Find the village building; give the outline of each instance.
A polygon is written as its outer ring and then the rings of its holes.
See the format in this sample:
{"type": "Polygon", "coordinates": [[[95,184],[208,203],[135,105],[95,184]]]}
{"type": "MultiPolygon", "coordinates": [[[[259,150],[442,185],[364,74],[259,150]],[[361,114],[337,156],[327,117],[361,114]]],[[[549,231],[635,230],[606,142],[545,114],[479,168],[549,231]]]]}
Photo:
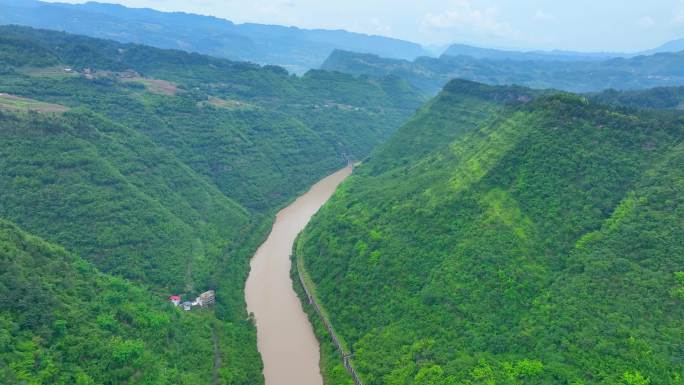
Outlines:
{"type": "Polygon", "coordinates": [[[215,303],[215,292],[212,290],[200,294],[198,298],[199,304],[199,306],[204,307],[212,305],[216,304],[215,303]]]}
{"type": "Polygon", "coordinates": [[[168,298],[175,306],[181,306],[185,311],[190,311],[193,307],[197,306],[204,307],[210,306],[215,304],[215,293],[212,289],[208,291],[203,293],[196,297],[194,301],[190,302],[190,301],[181,302],[181,296],[177,295],[173,295],[168,298]]]}
{"type": "Polygon", "coordinates": [[[181,297],[177,295],[173,295],[169,297],[169,300],[176,306],[178,306],[181,302],[181,297]]]}

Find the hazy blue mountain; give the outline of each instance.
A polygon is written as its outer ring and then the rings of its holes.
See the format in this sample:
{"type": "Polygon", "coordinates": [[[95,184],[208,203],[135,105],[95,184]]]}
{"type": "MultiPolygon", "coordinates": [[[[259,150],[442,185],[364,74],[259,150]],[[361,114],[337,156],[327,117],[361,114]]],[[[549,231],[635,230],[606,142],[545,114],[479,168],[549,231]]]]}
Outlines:
{"type": "Polygon", "coordinates": [[[625,56],[618,53],[597,52],[593,53],[589,52],[581,52],[557,50],[549,51],[527,51],[505,50],[479,47],[461,44],[452,44],[442,55],[455,56],[468,56],[480,59],[515,60],[522,61],[538,60],[545,61],[579,61],[602,60],[610,58],[625,56]]]}
{"type": "Polygon", "coordinates": [[[504,85],[515,84],[540,89],[551,88],[575,92],[593,92],[611,88],[623,90],[631,90],[658,87],[684,85],[684,52],[637,56],[632,58],[616,58],[603,60],[571,61],[527,60],[527,61],[443,55],[439,58],[420,57],[413,61],[383,58],[373,54],[362,54],[336,50],[323,65],[322,69],[359,75],[380,76],[394,75],[403,78],[427,93],[435,94],[450,80],[458,78],[494,85],[504,85]]]}
{"type": "Polygon", "coordinates": [[[135,9],[117,5],[91,2],[83,4],[48,3],[34,0],[0,0],[0,24],[16,24],[63,31],[126,42],[138,43],[164,48],[182,49],[236,60],[249,61],[261,64],[277,64],[293,72],[302,73],[309,69],[318,67],[334,49],[339,49],[377,54],[386,57],[411,59],[428,53],[418,44],[391,38],[354,33],[341,30],[308,30],[291,27],[255,24],[236,24],[220,18],[182,13],[167,13],[149,9],[135,9]]]}
{"type": "Polygon", "coordinates": [[[655,48],[635,53],[617,52],[586,52],[559,50],[552,50],[548,51],[538,50],[527,51],[511,49],[499,49],[479,47],[465,44],[451,44],[443,53],[443,55],[452,56],[468,56],[480,59],[512,60],[519,61],[600,61],[615,58],[627,58],[658,53],[677,52],[684,51],[684,38],[667,42],[660,46],[655,48]]]}
{"type": "Polygon", "coordinates": [[[675,52],[684,51],[684,38],[670,41],[660,46],[653,49],[642,52],[645,54],[649,54],[665,52],[675,52]]]}

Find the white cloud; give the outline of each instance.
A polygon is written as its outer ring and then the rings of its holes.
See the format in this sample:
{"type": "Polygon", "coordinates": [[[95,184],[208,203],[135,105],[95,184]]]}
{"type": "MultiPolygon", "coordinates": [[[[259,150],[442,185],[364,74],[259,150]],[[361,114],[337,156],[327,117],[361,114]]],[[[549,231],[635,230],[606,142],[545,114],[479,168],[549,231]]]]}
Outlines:
{"type": "Polygon", "coordinates": [[[649,28],[655,25],[655,21],[652,17],[648,16],[646,16],[639,18],[636,22],[638,26],[645,28],[649,28]]]}
{"type": "Polygon", "coordinates": [[[673,23],[678,24],[684,24],[684,0],[681,0],[674,10],[674,12],[673,23]]]}
{"type": "Polygon", "coordinates": [[[278,15],[284,12],[285,9],[294,7],[295,5],[294,1],[287,0],[285,1],[263,1],[255,3],[256,11],[264,15],[278,15]]]}
{"type": "Polygon", "coordinates": [[[384,23],[381,19],[377,18],[372,18],[370,21],[370,30],[374,33],[382,35],[391,35],[393,31],[391,25],[384,23]]]}
{"type": "Polygon", "coordinates": [[[428,13],[425,17],[423,23],[429,28],[439,30],[451,30],[468,29],[480,32],[495,34],[502,34],[508,32],[511,28],[506,24],[498,20],[498,10],[495,6],[482,9],[474,8],[468,0],[454,0],[450,8],[440,13],[428,13]]]}
{"type": "Polygon", "coordinates": [[[373,35],[391,36],[394,31],[391,25],[383,21],[383,19],[376,17],[366,20],[358,20],[351,24],[345,25],[344,29],[355,32],[373,35]]]}
{"type": "Polygon", "coordinates": [[[536,20],[543,21],[550,21],[555,20],[555,16],[540,9],[537,9],[534,15],[534,19],[536,20]]]}

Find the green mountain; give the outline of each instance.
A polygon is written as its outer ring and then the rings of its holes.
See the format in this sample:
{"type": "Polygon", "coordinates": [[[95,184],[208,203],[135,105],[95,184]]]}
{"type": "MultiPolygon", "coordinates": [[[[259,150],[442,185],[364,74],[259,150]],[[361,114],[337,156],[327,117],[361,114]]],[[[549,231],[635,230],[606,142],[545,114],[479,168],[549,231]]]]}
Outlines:
{"type": "Polygon", "coordinates": [[[0,274],[25,277],[11,285],[0,281],[4,307],[1,318],[12,332],[1,352],[0,383],[71,384],[158,384],[257,384],[263,381],[253,325],[246,314],[243,291],[249,258],[268,230],[274,212],[320,177],[346,164],[348,158],[363,158],[378,143],[386,138],[423,102],[418,92],[399,78],[357,79],[349,75],[313,71],[297,78],[280,68],[233,62],[199,55],[20,27],[0,27],[0,195],[0,218],[11,222],[8,239],[0,239],[3,267],[0,274]],[[216,289],[217,307],[185,314],[168,304],[167,296],[180,293],[187,299],[208,289],[216,289]],[[33,290],[49,304],[29,309],[33,290]],[[45,246],[27,247],[12,242],[19,237],[45,246]],[[44,318],[29,316],[44,311],[44,318]],[[8,304],[19,297],[21,305],[8,304]]]}
{"type": "MultiPolygon", "coordinates": [[[[606,106],[572,94],[539,94],[520,88],[486,86],[455,80],[364,162],[315,218],[300,237],[296,250],[334,327],[354,353],[352,360],[365,385],[426,384],[682,384],[684,367],[680,356],[683,349],[684,289],[684,200],[684,117],[681,113],[606,106]]],[[[326,369],[330,383],[342,383],[339,366],[326,369]]]]}
{"type": "Polygon", "coordinates": [[[231,59],[258,63],[279,65],[295,73],[303,73],[310,69],[317,68],[334,49],[340,49],[378,54],[387,57],[411,59],[427,54],[419,44],[387,37],[367,35],[340,30],[301,29],[294,27],[248,23],[244,24],[235,24],[225,19],[179,12],[169,13],[149,9],[129,8],[120,5],[92,2],[73,4],[26,0],[0,0],[0,24],[11,24],[58,30],[100,38],[112,39],[125,43],[145,44],[161,48],[179,49],[231,59]]]}
{"type": "Polygon", "coordinates": [[[435,94],[452,79],[465,79],[493,85],[503,85],[516,84],[539,89],[550,88],[573,92],[595,92],[610,88],[629,90],[657,87],[678,86],[684,84],[684,53],[660,53],[648,56],[639,56],[627,58],[614,58],[599,60],[593,58],[585,60],[551,60],[547,57],[542,58],[514,59],[503,54],[489,55],[478,50],[457,56],[444,55],[439,58],[421,57],[413,61],[385,58],[375,55],[341,51],[337,50],[325,61],[321,68],[331,71],[338,71],[356,75],[381,76],[394,75],[406,80],[429,94],[435,94]]]}

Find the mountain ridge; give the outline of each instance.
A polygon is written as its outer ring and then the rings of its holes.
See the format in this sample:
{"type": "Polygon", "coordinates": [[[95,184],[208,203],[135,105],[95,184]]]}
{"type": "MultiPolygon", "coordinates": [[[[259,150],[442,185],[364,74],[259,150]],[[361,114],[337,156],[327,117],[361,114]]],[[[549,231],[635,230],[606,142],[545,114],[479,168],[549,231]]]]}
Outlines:
{"type": "Polygon", "coordinates": [[[335,50],[320,68],[356,75],[381,76],[394,75],[406,80],[416,87],[430,94],[435,94],[452,79],[459,78],[495,85],[516,84],[533,88],[549,88],[575,92],[595,92],[610,88],[621,89],[638,89],[667,86],[676,86],[684,84],[684,73],[680,70],[684,57],[684,52],[674,53],[659,53],[628,58],[618,57],[595,61],[564,61],[560,62],[544,60],[528,61],[484,58],[479,59],[468,56],[455,56],[443,55],[439,58],[420,57],[413,61],[381,58],[377,55],[335,50]]]}

